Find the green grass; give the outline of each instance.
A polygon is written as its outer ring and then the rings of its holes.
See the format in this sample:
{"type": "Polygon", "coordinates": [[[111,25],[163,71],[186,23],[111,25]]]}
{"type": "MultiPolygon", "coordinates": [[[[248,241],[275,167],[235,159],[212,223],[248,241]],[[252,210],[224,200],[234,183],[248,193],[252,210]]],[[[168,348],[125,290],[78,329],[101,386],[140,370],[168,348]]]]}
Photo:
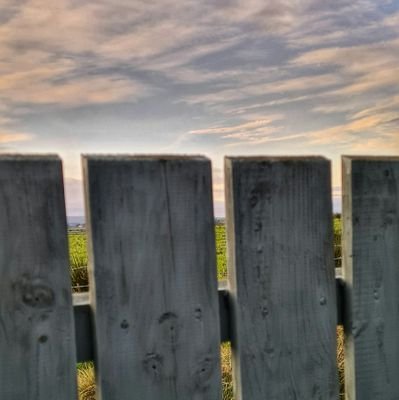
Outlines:
{"type": "MultiPolygon", "coordinates": [[[[76,292],[87,290],[88,286],[87,266],[87,241],[85,232],[74,233],[69,233],[70,258],[72,286],[76,292]]],[[[95,391],[93,365],[92,363],[82,363],[78,367],[79,400],[95,400],[95,391]]],[[[222,374],[223,400],[234,400],[233,393],[231,362],[231,350],[229,342],[221,344],[221,358],[222,374]]],[[[219,280],[226,279],[227,275],[226,238],[226,231],[224,225],[218,223],[215,228],[217,267],[217,275],[219,280]]],[[[335,217],[333,226],[334,232],[334,248],[335,266],[340,268],[341,264],[341,222],[340,218],[335,217]]],[[[343,391],[343,335],[342,328],[338,328],[338,359],[341,394],[343,391]]]]}
{"type": "Polygon", "coordinates": [[[342,226],[342,224],[341,217],[336,216],[334,219],[333,224],[333,229],[334,235],[333,239],[334,247],[334,251],[335,267],[338,268],[342,267],[342,263],[341,259],[342,255],[341,250],[342,226]]]}
{"type": "Polygon", "coordinates": [[[87,247],[87,238],[86,233],[82,231],[83,232],[77,232],[69,233],[68,238],[70,253],[69,252],[70,264],[70,269],[72,285],[74,292],[84,291],[88,289],[88,279],[87,266],[88,262],[87,247]]]}
{"type": "Polygon", "coordinates": [[[78,376],[77,374],[79,400],[95,400],[95,379],[93,363],[88,362],[86,363],[82,363],[78,364],[78,376]]]}
{"type": "Polygon", "coordinates": [[[227,267],[226,244],[226,232],[225,225],[217,224],[215,227],[216,250],[217,266],[217,276],[219,280],[227,279],[227,267]]]}

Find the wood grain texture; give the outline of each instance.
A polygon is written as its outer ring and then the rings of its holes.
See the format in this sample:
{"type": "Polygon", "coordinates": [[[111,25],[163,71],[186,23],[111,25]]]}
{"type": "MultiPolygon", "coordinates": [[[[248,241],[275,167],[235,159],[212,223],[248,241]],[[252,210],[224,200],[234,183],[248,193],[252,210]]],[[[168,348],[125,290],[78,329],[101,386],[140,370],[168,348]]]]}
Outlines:
{"type": "Polygon", "coordinates": [[[338,399],[336,356],[336,304],[333,256],[330,163],[323,158],[226,158],[225,163],[229,278],[233,308],[233,362],[237,400],[287,400],[338,399]]]}
{"type": "Polygon", "coordinates": [[[210,162],[204,158],[156,157],[92,157],[83,158],[89,227],[90,275],[95,295],[92,300],[95,317],[99,399],[107,400],[215,400],[220,398],[220,330],[219,325],[214,226],[212,203],[210,162]]]}
{"type": "Polygon", "coordinates": [[[399,400],[399,217],[399,157],[385,158],[343,157],[343,186],[344,192],[343,201],[343,271],[346,284],[346,336],[345,363],[347,400],[399,400]]]}
{"type": "Polygon", "coordinates": [[[1,155],[0,160],[0,344],[0,399],[15,400],[48,400],[52,399],[69,400],[76,398],[76,365],[71,288],[69,269],[67,236],[61,162],[58,158],[50,156],[9,156],[1,155]]]}

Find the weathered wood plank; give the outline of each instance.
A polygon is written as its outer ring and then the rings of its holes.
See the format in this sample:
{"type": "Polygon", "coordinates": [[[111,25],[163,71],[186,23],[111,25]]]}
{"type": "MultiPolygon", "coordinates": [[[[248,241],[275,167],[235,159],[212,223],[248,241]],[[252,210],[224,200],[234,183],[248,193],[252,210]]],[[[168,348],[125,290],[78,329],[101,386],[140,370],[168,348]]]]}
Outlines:
{"type": "Polygon", "coordinates": [[[93,291],[92,305],[95,312],[96,345],[98,372],[98,390],[102,400],[171,400],[204,399],[214,400],[220,398],[220,366],[219,355],[220,337],[217,290],[215,245],[212,202],[210,161],[200,157],[92,157],[83,158],[89,231],[90,263],[89,269],[93,291]]]}
{"type": "Polygon", "coordinates": [[[399,220],[399,157],[385,158],[355,157],[343,157],[343,271],[347,289],[346,298],[346,336],[345,363],[347,400],[399,400],[399,220]]]}
{"type": "Polygon", "coordinates": [[[233,308],[233,360],[237,400],[337,399],[338,393],[336,357],[336,304],[333,257],[331,193],[330,184],[330,164],[326,159],[316,158],[227,158],[225,162],[229,277],[233,308]]]}
{"type": "Polygon", "coordinates": [[[0,160],[0,344],[0,398],[10,400],[27,400],[58,399],[70,400],[76,398],[76,369],[75,342],[69,270],[68,248],[61,162],[56,156],[13,156],[1,155],[0,160]]]}

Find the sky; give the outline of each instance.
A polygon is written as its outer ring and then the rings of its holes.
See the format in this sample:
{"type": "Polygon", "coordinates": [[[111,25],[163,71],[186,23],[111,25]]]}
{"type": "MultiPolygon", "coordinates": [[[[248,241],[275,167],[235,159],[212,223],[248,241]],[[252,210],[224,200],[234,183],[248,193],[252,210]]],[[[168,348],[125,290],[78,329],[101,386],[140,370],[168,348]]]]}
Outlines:
{"type": "Polygon", "coordinates": [[[63,158],[68,215],[83,215],[83,206],[80,155],[84,153],[163,153],[202,154],[212,159],[214,188],[215,214],[223,217],[223,156],[230,155],[322,155],[332,160],[334,207],[339,211],[340,195],[340,155],[345,154],[399,155],[399,1],[343,0],[326,1],[314,0],[161,0],[147,1],[133,0],[0,0],[0,152],[58,153],[63,158]]]}

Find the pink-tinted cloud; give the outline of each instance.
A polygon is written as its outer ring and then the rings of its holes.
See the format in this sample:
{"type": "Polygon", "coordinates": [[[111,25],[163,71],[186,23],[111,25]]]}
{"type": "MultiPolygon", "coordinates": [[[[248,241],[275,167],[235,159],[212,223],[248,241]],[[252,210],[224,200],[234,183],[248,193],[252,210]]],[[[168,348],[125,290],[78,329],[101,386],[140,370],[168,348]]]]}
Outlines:
{"type": "Polygon", "coordinates": [[[1,145],[13,143],[17,142],[28,141],[33,139],[33,135],[28,133],[12,132],[7,132],[0,129],[0,143],[1,145]]]}

